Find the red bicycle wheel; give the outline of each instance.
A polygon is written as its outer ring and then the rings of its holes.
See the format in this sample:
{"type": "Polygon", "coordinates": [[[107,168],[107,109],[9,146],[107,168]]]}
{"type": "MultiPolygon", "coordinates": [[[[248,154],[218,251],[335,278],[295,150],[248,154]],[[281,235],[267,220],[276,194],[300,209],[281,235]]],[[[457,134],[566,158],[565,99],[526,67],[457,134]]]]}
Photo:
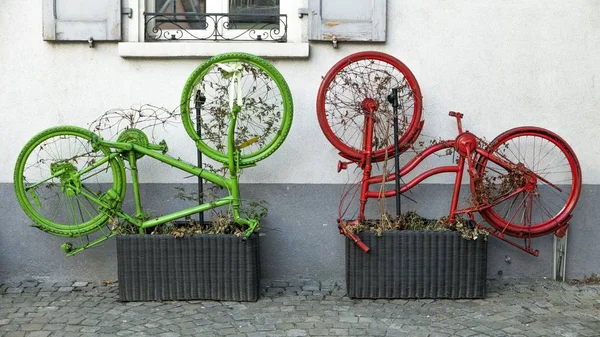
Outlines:
{"type": "Polygon", "coordinates": [[[402,152],[416,137],[421,117],[422,107],[422,98],[419,86],[412,72],[399,60],[382,52],[368,51],[352,54],[342,59],[331,68],[324,78],[318,91],[317,104],[318,121],[327,139],[339,150],[341,155],[349,159],[359,161],[364,153],[363,144],[363,129],[365,125],[365,112],[362,107],[365,100],[375,100],[377,108],[374,113],[373,152],[373,161],[382,161],[387,153],[388,157],[395,155],[392,126],[394,116],[392,107],[388,100],[393,88],[398,88],[399,146],[402,152]]]}
{"type": "Polygon", "coordinates": [[[479,174],[483,178],[480,185],[485,191],[486,198],[502,202],[479,212],[488,223],[499,231],[514,237],[535,237],[552,233],[567,223],[580,195],[582,179],[578,160],[569,145],[557,135],[545,129],[536,127],[520,127],[503,132],[490,143],[488,151],[500,158],[513,164],[514,169],[506,169],[483,156],[479,158],[477,166],[479,174]],[[522,192],[507,198],[516,187],[525,187],[522,192]]]}

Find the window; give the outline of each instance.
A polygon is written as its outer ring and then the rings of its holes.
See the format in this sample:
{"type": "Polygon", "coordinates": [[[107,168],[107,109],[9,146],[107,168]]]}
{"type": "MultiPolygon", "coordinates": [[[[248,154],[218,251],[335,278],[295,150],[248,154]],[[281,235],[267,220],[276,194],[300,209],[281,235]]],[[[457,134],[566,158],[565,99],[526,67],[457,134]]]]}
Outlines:
{"type": "Polygon", "coordinates": [[[277,58],[307,58],[309,54],[309,45],[304,34],[307,22],[306,18],[302,19],[297,13],[305,0],[142,0],[128,2],[126,11],[134,14],[130,17],[124,16],[124,30],[126,42],[119,43],[119,55],[126,58],[149,58],[208,57],[227,52],[236,51],[245,52],[264,57],[277,58]]]}
{"type": "Polygon", "coordinates": [[[280,14],[279,0],[150,0],[149,8],[144,15],[144,30],[146,42],[154,42],[180,40],[193,40],[262,41],[285,42],[287,38],[287,16],[280,14]]]}

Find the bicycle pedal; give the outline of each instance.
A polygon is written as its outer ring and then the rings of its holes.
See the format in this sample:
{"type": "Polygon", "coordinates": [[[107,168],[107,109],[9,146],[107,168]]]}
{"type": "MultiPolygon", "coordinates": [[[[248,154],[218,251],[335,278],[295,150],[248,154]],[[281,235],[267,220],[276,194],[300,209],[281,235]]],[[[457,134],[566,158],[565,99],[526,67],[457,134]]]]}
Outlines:
{"type": "Polygon", "coordinates": [[[258,141],[258,137],[253,137],[245,141],[238,146],[238,149],[242,149],[251,145],[257,141],[258,141]]]}
{"type": "Polygon", "coordinates": [[[73,244],[69,242],[65,242],[67,243],[63,243],[60,247],[62,251],[66,253],[71,253],[69,252],[73,251],[73,244]]]}

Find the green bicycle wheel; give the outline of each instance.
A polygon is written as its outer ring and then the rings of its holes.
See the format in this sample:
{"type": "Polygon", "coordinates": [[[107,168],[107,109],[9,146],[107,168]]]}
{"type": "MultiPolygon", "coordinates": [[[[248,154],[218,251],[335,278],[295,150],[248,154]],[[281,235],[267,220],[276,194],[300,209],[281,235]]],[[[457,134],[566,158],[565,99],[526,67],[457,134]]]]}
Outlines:
{"type": "Polygon", "coordinates": [[[111,149],[100,146],[92,146],[91,140],[94,134],[86,129],[70,126],[61,126],[48,129],[36,135],[24,147],[17,160],[14,173],[14,184],[17,199],[27,216],[31,218],[39,228],[54,235],[71,237],[86,235],[99,229],[108,223],[109,217],[108,212],[102,210],[100,204],[116,208],[120,207],[125,194],[126,183],[123,163],[119,156],[108,160],[106,156],[111,153],[111,149]]]}
{"type": "Polygon", "coordinates": [[[184,87],[181,99],[181,113],[184,126],[188,134],[196,143],[198,149],[212,159],[227,164],[227,137],[229,124],[231,84],[234,77],[224,69],[236,66],[240,73],[239,84],[241,100],[235,131],[235,146],[240,152],[240,162],[242,166],[252,164],[268,157],[283,143],[291,126],[293,114],[293,104],[289,87],[278,70],[265,60],[259,57],[244,53],[226,53],[214,57],[201,64],[189,77],[184,87]]]}

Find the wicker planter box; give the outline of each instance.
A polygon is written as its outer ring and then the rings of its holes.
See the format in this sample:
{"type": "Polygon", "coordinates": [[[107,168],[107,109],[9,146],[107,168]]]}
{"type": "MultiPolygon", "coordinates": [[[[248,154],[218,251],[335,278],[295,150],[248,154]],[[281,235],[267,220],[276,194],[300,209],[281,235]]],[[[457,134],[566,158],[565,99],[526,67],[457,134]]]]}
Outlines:
{"type": "Polygon", "coordinates": [[[219,234],[203,235],[205,234],[176,238],[171,235],[117,235],[118,280],[120,301],[181,300],[203,299],[235,301],[254,301],[258,300],[259,278],[259,238],[256,233],[246,240],[233,235],[219,234]]]}
{"type": "Polygon", "coordinates": [[[365,253],[357,247],[347,238],[346,243],[346,282],[348,296],[352,298],[483,298],[486,293],[487,251],[487,241],[482,238],[475,240],[463,240],[459,232],[438,232],[396,231],[384,232],[381,237],[376,237],[375,231],[360,232],[359,236],[371,249],[370,253],[365,253]]]}

